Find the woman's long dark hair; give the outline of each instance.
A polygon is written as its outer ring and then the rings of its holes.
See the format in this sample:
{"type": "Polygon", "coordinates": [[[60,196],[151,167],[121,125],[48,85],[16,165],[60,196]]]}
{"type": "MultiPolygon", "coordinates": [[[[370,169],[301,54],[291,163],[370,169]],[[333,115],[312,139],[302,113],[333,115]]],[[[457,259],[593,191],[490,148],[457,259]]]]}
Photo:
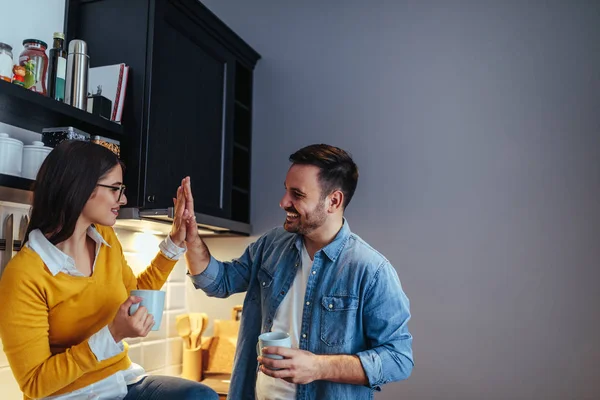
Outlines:
{"type": "Polygon", "coordinates": [[[25,243],[31,231],[38,229],[55,245],[64,241],[72,236],[78,219],[86,203],[94,191],[99,180],[113,168],[117,165],[122,164],[117,156],[110,150],[100,145],[89,142],[77,141],[65,141],[60,144],[49,153],[39,170],[33,189],[33,200],[30,222],[25,237],[25,243]]]}

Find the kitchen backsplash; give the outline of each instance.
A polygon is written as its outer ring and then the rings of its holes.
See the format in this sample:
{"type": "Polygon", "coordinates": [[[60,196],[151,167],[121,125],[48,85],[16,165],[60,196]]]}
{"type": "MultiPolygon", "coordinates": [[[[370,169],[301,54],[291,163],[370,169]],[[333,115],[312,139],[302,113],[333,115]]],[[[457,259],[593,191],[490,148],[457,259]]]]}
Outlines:
{"type": "MultiPolygon", "coordinates": [[[[155,374],[180,375],[182,366],[182,343],[175,326],[175,319],[177,315],[186,313],[186,285],[191,285],[186,275],[185,261],[183,257],[176,265],[163,289],[167,294],[167,298],[161,326],[159,331],[153,331],[145,338],[141,339],[126,340],[130,345],[130,356],[133,361],[143,366],[148,373],[155,374]]],[[[136,274],[143,270],[158,251],[158,244],[165,237],[116,229],[118,235],[123,247],[127,261],[136,274]]],[[[0,350],[0,390],[2,400],[22,400],[22,395],[9,367],[4,353],[0,350]]],[[[15,213],[15,220],[20,220],[20,216],[28,213],[28,206],[0,202],[0,217],[2,222],[9,213],[15,213]]],[[[0,237],[4,237],[4,233],[0,225],[0,237]]],[[[14,231],[16,235],[18,228],[18,224],[14,231]]]]}
{"type": "MultiPolygon", "coordinates": [[[[187,307],[190,312],[201,312],[206,313],[209,317],[209,324],[204,334],[206,336],[212,336],[213,332],[214,319],[226,320],[231,318],[231,311],[234,306],[243,304],[245,293],[235,294],[225,299],[220,298],[208,297],[203,291],[195,289],[187,278],[186,286],[187,294],[186,299],[187,303],[187,307]]],[[[257,237],[232,237],[228,238],[204,238],[212,256],[219,260],[230,260],[240,257],[248,245],[254,241],[257,237]]]]}

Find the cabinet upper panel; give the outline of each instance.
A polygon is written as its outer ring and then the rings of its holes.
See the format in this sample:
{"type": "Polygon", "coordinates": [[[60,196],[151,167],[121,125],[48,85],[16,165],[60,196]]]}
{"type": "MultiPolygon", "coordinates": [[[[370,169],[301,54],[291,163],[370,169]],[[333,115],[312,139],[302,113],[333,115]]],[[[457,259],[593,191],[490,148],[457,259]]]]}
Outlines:
{"type": "Polygon", "coordinates": [[[229,192],[225,190],[225,174],[226,146],[228,142],[226,125],[228,97],[228,79],[232,56],[206,36],[201,29],[184,17],[175,19],[168,16],[156,26],[150,109],[150,122],[148,136],[146,194],[154,198],[154,204],[146,204],[152,207],[172,206],[172,197],[181,178],[187,175],[191,176],[193,186],[199,190],[195,206],[198,211],[228,217],[229,192]]]}

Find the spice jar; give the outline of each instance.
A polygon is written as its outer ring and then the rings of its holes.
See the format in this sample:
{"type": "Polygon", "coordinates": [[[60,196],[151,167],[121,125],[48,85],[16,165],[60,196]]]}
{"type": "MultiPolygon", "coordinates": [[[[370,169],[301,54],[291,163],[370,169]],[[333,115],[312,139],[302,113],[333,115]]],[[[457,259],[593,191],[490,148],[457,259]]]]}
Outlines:
{"type": "Polygon", "coordinates": [[[41,40],[33,39],[27,39],[23,41],[24,50],[21,53],[19,59],[19,65],[24,66],[27,70],[24,82],[25,88],[32,90],[45,95],[47,94],[45,81],[48,65],[48,58],[46,54],[47,44],[41,40]]]}
{"type": "Polygon", "coordinates": [[[10,82],[12,81],[13,71],[12,72],[13,64],[13,59],[12,48],[10,45],[0,42],[0,79],[10,82]]]}

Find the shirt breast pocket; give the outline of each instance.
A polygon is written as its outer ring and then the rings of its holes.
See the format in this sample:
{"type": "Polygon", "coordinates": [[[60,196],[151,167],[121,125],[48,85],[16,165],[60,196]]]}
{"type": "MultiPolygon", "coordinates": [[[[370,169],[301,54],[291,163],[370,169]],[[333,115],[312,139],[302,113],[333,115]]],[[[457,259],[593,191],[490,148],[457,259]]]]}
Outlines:
{"type": "Polygon", "coordinates": [[[267,271],[261,268],[262,269],[259,269],[257,278],[259,283],[260,291],[262,294],[263,299],[265,298],[267,293],[270,293],[271,287],[273,280],[273,278],[271,274],[267,271]]]}
{"type": "Polygon", "coordinates": [[[321,326],[321,340],[329,346],[343,345],[353,339],[355,331],[356,320],[358,309],[359,301],[358,297],[354,296],[337,295],[335,296],[323,296],[322,301],[321,326]]]}

